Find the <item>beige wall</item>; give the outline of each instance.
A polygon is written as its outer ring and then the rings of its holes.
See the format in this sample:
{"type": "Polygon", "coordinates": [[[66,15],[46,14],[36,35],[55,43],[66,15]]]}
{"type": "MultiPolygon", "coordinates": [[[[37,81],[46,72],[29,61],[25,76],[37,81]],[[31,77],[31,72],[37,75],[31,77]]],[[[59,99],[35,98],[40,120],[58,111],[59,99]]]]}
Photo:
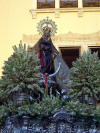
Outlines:
{"type": "Polygon", "coordinates": [[[32,34],[33,32],[33,25],[34,25],[32,21],[31,15],[29,11],[30,8],[32,8],[32,0],[28,1],[30,0],[0,0],[0,74],[1,76],[2,67],[5,59],[6,60],[12,53],[12,45],[16,44],[20,43],[19,42],[22,38],[22,34],[26,33],[28,34],[32,34]]]}
{"type": "MultiPolygon", "coordinates": [[[[0,0],[0,44],[0,74],[1,76],[2,68],[3,64],[6,59],[12,54],[12,45],[16,44],[20,43],[19,42],[23,37],[23,35],[33,35],[38,34],[37,29],[37,23],[44,18],[48,17],[47,16],[54,21],[57,25],[58,30],[57,31],[57,35],[66,34],[67,34],[70,32],[74,33],[77,35],[76,33],[81,34],[88,34],[95,33],[99,31],[100,31],[100,8],[96,8],[97,12],[93,7],[93,10],[89,11],[82,11],[82,14],[80,9],[80,12],[79,9],[74,10],[68,10],[58,13],[58,17],[55,17],[55,12],[53,12],[51,8],[50,12],[52,13],[46,12],[48,13],[44,13],[41,10],[40,12],[36,14],[35,19],[32,19],[32,16],[30,12],[28,11],[34,7],[33,2],[33,0],[0,0]],[[81,17],[80,15],[81,13],[81,17]]],[[[55,39],[54,44],[60,46],[60,45],[65,46],[76,45],[78,44],[76,40],[74,40],[73,39],[73,43],[70,43],[66,41],[65,42],[59,41],[58,43],[55,39]],[[76,41],[76,43],[74,43],[74,41],[76,41]]],[[[82,50],[88,49],[87,48],[87,46],[84,47],[84,41],[81,40],[80,44],[82,44],[82,50]]],[[[32,45],[30,40],[30,44],[32,47],[33,43],[32,45]]]]}

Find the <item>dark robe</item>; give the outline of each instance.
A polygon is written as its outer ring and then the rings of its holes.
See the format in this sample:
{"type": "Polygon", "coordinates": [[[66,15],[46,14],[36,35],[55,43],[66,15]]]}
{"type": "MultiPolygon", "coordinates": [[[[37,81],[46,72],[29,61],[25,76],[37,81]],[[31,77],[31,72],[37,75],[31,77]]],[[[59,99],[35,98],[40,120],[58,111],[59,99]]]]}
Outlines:
{"type": "Polygon", "coordinates": [[[42,73],[46,73],[50,74],[53,73],[53,65],[52,52],[51,44],[47,43],[44,43],[40,44],[41,49],[40,47],[40,59],[41,71],[42,73]]]}
{"type": "MultiPolygon", "coordinates": [[[[55,47],[52,42],[51,37],[48,42],[45,43],[49,43],[51,46],[50,45],[51,50],[50,55],[55,55],[56,52],[56,56],[54,60],[53,61],[53,65],[52,63],[54,70],[55,71],[56,71],[59,65],[59,63],[61,63],[61,67],[59,72],[56,76],[56,80],[58,84],[61,89],[68,89],[67,82],[68,84],[70,70],[69,69],[67,65],[64,61],[55,47]]],[[[35,46],[31,48],[31,51],[36,53],[39,54],[40,54],[40,50],[41,52],[40,48],[41,44],[45,41],[44,40],[41,36],[41,38],[35,45],[35,46]]],[[[49,54],[48,53],[49,58],[45,61],[49,62],[50,58],[49,54]]],[[[46,52],[45,54],[45,58],[47,56],[46,52]]]]}

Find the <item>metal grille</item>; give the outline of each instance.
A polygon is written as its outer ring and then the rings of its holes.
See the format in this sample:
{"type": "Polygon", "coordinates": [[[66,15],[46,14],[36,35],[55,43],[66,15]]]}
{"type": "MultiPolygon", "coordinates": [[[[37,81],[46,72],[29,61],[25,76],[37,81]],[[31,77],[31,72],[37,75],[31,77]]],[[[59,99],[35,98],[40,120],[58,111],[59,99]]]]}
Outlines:
{"type": "Polygon", "coordinates": [[[55,8],[55,0],[37,0],[37,7],[38,9],[45,8],[55,8]]]}
{"type": "Polygon", "coordinates": [[[60,0],[60,8],[67,8],[78,7],[78,0],[60,0]]]}
{"type": "Polygon", "coordinates": [[[83,0],[83,7],[100,7],[100,0],[83,0]]]}

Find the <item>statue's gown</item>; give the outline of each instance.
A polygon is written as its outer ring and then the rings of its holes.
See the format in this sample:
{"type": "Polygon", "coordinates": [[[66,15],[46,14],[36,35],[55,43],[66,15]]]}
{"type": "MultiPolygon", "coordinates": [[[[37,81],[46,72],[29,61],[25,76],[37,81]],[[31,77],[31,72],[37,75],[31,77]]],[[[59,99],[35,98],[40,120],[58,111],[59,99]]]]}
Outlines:
{"type": "MultiPolygon", "coordinates": [[[[50,38],[49,43],[51,43],[53,53],[54,52],[56,51],[57,55],[55,59],[54,60],[54,70],[56,71],[59,65],[60,62],[61,64],[60,71],[59,72],[56,76],[56,80],[58,84],[61,89],[68,89],[67,85],[69,78],[69,72],[70,72],[69,68],[60,55],[58,51],[53,44],[51,39],[50,38]]],[[[39,47],[42,42],[43,42],[43,38],[41,37],[39,41],[33,46],[35,47],[30,48],[31,51],[36,53],[37,55],[39,52],[39,47]]]]}

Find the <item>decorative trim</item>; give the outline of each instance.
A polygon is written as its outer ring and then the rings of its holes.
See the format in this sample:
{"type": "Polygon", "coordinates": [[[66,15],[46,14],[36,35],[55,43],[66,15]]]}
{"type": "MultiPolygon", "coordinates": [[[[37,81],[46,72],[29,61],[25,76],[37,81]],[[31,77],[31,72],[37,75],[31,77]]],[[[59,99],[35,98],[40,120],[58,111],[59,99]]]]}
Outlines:
{"type": "MultiPolygon", "coordinates": [[[[94,45],[100,45],[100,31],[97,32],[89,34],[84,34],[74,33],[70,32],[66,34],[61,34],[53,36],[52,37],[52,41],[53,41],[55,45],[66,45],[67,43],[71,45],[79,45],[88,44],[89,46],[94,45]]],[[[32,44],[32,45],[36,43],[41,37],[41,35],[25,35],[24,33],[23,38],[23,40],[25,43],[32,44]]]]}
{"type": "Polygon", "coordinates": [[[60,12],[59,11],[55,11],[55,17],[58,18],[60,17],[60,12]]]}
{"type": "Polygon", "coordinates": [[[79,12],[78,10],[78,17],[82,17],[83,15],[83,8],[80,8],[79,12]]]}
{"type": "Polygon", "coordinates": [[[75,40],[83,40],[81,41],[85,40],[90,41],[88,40],[93,41],[100,41],[100,31],[97,32],[89,34],[82,34],[69,32],[66,34],[58,35],[51,38],[55,41],[62,41],[75,40]]]}
{"type": "Polygon", "coordinates": [[[60,16],[60,13],[65,12],[78,12],[79,16],[78,14],[79,17],[84,15],[82,15],[84,11],[85,12],[95,12],[93,11],[98,12],[99,11],[100,13],[100,7],[85,7],[83,8],[54,8],[40,9],[31,9],[30,11],[32,15],[32,18],[34,18],[33,15],[39,13],[55,13],[55,17],[59,16],[58,17],[60,16]],[[59,14],[59,15],[58,16],[58,14],[59,14]],[[81,15],[80,16],[80,14],[81,14],[81,15]]]}
{"type": "Polygon", "coordinates": [[[32,19],[35,19],[37,15],[37,13],[36,12],[32,12],[32,19]]]}
{"type": "Polygon", "coordinates": [[[99,12],[98,11],[100,12],[100,7],[85,7],[83,8],[82,8],[84,12],[95,12],[93,11],[97,12],[95,11],[99,12]]]}
{"type": "Polygon", "coordinates": [[[30,10],[31,14],[33,12],[41,13],[50,12],[60,11],[61,12],[73,11],[71,12],[76,11],[78,11],[78,8],[48,8],[44,9],[32,9],[30,10]]]}

